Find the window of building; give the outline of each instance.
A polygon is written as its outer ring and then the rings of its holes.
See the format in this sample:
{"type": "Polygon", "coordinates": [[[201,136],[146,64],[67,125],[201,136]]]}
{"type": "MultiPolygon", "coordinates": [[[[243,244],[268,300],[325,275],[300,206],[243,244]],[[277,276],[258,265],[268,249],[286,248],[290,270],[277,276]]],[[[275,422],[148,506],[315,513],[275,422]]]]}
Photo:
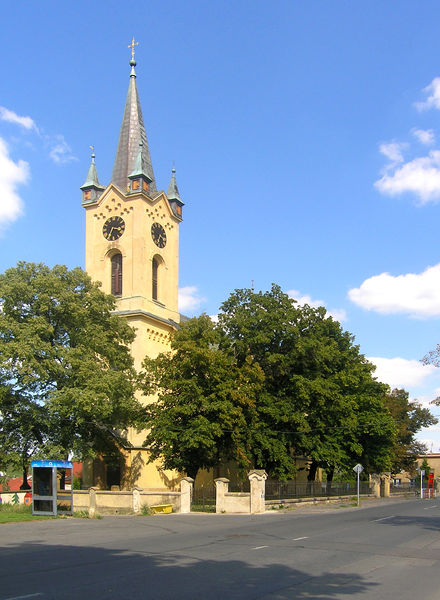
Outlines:
{"type": "Polygon", "coordinates": [[[111,256],[111,293],[116,296],[122,296],[122,254],[118,253],[111,256]]]}
{"type": "Polygon", "coordinates": [[[152,263],[152,296],[153,300],[158,300],[158,276],[159,264],[158,259],[154,256],[152,263]]]}

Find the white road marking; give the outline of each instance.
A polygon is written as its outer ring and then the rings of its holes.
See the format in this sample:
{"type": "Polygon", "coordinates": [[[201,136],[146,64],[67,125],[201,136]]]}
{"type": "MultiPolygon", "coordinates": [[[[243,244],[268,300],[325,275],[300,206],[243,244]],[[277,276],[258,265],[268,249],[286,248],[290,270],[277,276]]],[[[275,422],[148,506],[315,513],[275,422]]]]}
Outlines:
{"type": "Polygon", "coordinates": [[[308,536],[304,536],[304,537],[293,538],[293,541],[297,541],[305,539],[308,539],[308,536]]]}
{"type": "Polygon", "coordinates": [[[373,520],[370,522],[375,522],[382,521],[387,519],[394,518],[394,515],[392,515],[390,516],[381,518],[373,520]]]}
{"type": "Polygon", "coordinates": [[[35,594],[30,594],[26,595],[11,597],[4,599],[7,600],[24,600],[26,599],[40,597],[44,595],[41,593],[33,593],[35,594]]]}
{"type": "Polygon", "coordinates": [[[429,510],[437,507],[437,505],[432,505],[434,506],[426,507],[425,506],[424,510],[429,510]]]}
{"type": "Polygon", "coordinates": [[[266,545],[263,546],[261,546],[252,548],[253,550],[257,550],[269,547],[266,545]]]}

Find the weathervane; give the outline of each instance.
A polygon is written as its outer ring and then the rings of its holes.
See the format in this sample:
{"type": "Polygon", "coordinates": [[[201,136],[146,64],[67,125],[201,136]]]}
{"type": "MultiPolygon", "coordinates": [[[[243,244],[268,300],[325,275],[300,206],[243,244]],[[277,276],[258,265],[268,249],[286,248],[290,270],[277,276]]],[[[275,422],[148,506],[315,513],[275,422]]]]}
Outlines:
{"type": "Polygon", "coordinates": [[[134,60],[135,56],[135,46],[139,45],[139,42],[135,42],[134,38],[133,36],[131,43],[128,47],[129,48],[131,48],[131,59],[134,60]]]}

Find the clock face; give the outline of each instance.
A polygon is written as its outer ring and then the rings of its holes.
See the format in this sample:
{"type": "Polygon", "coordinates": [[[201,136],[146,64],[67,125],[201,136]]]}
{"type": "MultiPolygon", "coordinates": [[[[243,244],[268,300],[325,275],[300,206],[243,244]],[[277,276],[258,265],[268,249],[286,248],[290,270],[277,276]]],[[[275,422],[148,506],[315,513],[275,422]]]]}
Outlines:
{"type": "Polygon", "coordinates": [[[153,223],[151,230],[152,239],[159,248],[164,248],[166,244],[166,233],[164,229],[161,224],[157,223],[153,223]]]}
{"type": "Polygon", "coordinates": [[[106,220],[103,226],[103,234],[105,238],[109,241],[114,241],[121,237],[124,232],[125,228],[125,224],[123,219],[119,216],[113,216],[106,220]]]}

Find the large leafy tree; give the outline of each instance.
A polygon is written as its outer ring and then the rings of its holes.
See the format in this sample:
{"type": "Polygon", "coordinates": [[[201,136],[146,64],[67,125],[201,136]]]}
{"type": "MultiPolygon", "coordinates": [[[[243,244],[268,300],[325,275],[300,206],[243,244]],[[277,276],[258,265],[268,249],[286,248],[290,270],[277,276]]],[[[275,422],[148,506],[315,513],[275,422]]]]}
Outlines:
{"type": "Polygon", "coordinates": [[[234,356],[219,350],[220,336],[208,315],[202,315],[183,324],[181,329],[173,335],[171,352],[159,355],[156,359],[145,359],[141,376],[141,388],[147,396],[156,395],[155,399],[145,407],[149,431],[146,442],[150,450],[150,460],[160,459],[164,467],[186,472],[190,476],[195,478],[199,469],[213,467],[224,461],[235,460],[242,469],[251,465],[249,432],[254,428],[256,398],[260,390],[263,376],[260,368],[245,359],[239,366],[234,356]]]}
{"type": "Polygon", "coordinates": [[[417,440],[415,436],[420,429],[437,423],[438,421],[428,408],[424,408],[416,401],[411,401],[408,392],[402,389],[395,389],[387,395],[385,400],[386,405],[396,424],[397,430],[397,434],[393,448],[391,472],[398,473],[402,471],[413,471],[417,455],[422,454],[427,450],[426,446],[417,440]]]}
{"type": "Polygon", "coordinates": [[[221,307],[219,325],[224,333],[223,341],[236,355],[239,363],[250,357],[259,364],[265,375],[264,389],[258,405],[258,423],[265,429],[264,444],[254,446],[254,458],[257,465],[285,478],[294,474],[294,455],[299,454],[310,458],[309,480],[314,480],[318,467],[324,468],[331,480],[335,468],[347,470],[360,460],[371,470],[389,468],[394,428],[394,424],[384,404],[385,386],[374,380],[373,373],[374,368],[359,351],[350,334],[342,330],[340,324],[328,316],[324,308],[314,308],[307,305],[300,307],[274,284],[270,291],[257,293],[248,289],[235,291],[221,307]]]}
{"type": "Polygon", "coordinates": [[[349,471],[359,461],[369,471],[389,469],[395,429],[393,419],[383,401],[389,388],[373,379],[374,368],[359,351],[351,336],[321,308],[299,305],[274,285],[268,292],[255,292],[249,289],[237,290],[222,304],[216,326],[206,315],[189,321],[174,336],[170,354],[145,360],[141,386],[146,395],[157,395],[158,400],[146,408],[150,431],[146,441],[151,450],[151,459],[162,457],[164,466],[184,470],[193,476],[200,467],[211,467],[232,458],[242,467],[265,468],[273,477],[288,478],[295,476],[297,455],[310,458],[309,481],[313,480],[319,466],[327,471],[328,480],[332,479],[335,469],[349,471]]]}
{"type": "Polygon", "coordinates": [[[65,266],[48,267],[44,264],[22,263],[0,275],[0,443],[19,453],[24,463],[32,455],[50,452],[52,457],[65,456],[70,450],[84,455],[115,450],[127,427],[140,423],[141,408],[134,396],[135,377],[129,347],[135,335],[124,320],[113,314],[115,303],[113,298],[103,293],[79,267],[69,271],[65,266]]]}

